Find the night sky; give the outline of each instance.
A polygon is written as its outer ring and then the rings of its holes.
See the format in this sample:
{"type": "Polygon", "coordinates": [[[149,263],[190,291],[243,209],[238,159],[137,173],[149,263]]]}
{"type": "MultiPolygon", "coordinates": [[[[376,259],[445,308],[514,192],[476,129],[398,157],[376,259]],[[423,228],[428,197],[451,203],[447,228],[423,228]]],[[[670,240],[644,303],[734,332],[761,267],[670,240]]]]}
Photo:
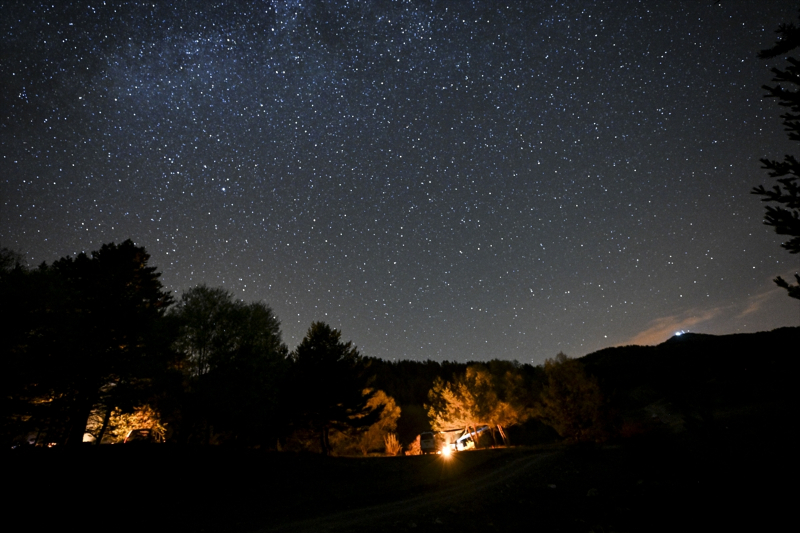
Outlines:
{"type": "Polygon", "coordinates": [[[2,17],[0,145],[0,245],[24,253],[30,266],[130,238],[148,250],[165,286],[177,293],[201,283],[228,288],[238,299],[268,302],[280,319],[285,343],[294,349],[313,320],[322,320],[339,329],[367,355],[385,359],[484,360],[498,358],[538,364],[562,351],[574,357],[613,345],[661,343],[679,330],[718,334],[758,331],[800,324],[800,307],[770,280],[777,275],[792,278],[799,261],[779,246],[783,239],[762,223],[765,205],[748,192],[755,185],[772,183],[758,160],[797,152],[783,131],[776,102],[761,98],[774,62],[756,59],[757,52],[774,44],[778,24],[797,20],[798,2],[779,0],[636,0],[545,2],[390,1],[182,2],[94,2],[3,2],[2,17]]]}

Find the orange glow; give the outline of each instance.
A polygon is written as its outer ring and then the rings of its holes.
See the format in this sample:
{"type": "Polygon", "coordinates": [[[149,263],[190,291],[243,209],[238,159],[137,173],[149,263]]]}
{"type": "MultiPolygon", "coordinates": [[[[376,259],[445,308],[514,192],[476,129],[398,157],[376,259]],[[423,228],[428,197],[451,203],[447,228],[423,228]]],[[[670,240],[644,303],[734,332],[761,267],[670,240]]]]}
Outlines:
{"type": "Polygon", "coordinates": [[[445,458],[449,458],[452,454],[452,450],[450,446],[445,446],[442,450],[441,452],[442,454],[445,458]]]}

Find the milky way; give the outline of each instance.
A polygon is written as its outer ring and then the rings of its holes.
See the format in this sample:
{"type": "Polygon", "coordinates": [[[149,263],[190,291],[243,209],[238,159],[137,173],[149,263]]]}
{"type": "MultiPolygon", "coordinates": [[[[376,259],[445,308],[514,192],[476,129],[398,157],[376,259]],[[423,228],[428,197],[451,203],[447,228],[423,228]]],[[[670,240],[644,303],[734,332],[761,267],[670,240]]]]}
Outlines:
{"type": "Polygon", "coordinates": [[[793,152],[779,121],[780,108],[761,97],[774,63],[756,59],[757,51],[773,45],[778,24],[797,19],[796,1],[577,1],[525,2],[408,1],[226,2],[74,2],[69,6],[12,1],[2,12],[2,84],[0,244],[24,253],[32,266],[129,238],[149,251],[166,287],[179,292],[201,283],[225,287],[240,299],[266,301],[281,319],[285,342],[293,348],[314,319],[336,326],[367,355],[390,359],[478,360],[500,358],[539,363],[561,351],[575,357],[611,345],[661,342],[680,329],[718,334],[761,330],[800,323],[798,308],[770,279],[796,271],[797,259],[778,247],[782,239],[762,224],[764,207],[749,189],[769,180],[758,160],[793,152]]]}

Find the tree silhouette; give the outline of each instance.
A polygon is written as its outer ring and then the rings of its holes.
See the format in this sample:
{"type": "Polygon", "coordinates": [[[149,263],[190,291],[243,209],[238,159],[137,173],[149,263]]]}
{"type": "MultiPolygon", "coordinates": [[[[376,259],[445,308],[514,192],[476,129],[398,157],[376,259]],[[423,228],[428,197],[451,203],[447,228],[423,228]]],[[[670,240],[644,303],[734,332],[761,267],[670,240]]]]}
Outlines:
{"type": "Polygon", "coordinates": [[[372,424],[372,420],[363,416],[369,412],[369,379],[366,372],[368,365],[351,341],[341,342],[341,332],[322,322],[313,322],[302,342],[291,354],[293,364],[292,373],[293,377],[289,408],[293,410],[296,427],[310,429],[318,436],[321,452],[327,455],[332,451],[329,437],[331,429],[345,430],[356,424],[372,424]]]}
{"type": "Polygon", "coordinates": [[[81,442],[91,411],[100,408],[109,414],[116,405],[139,401],[153,376],[162,370],[168,355],[168,342],[159,332],[159,322],[172,298],[163,290],[156,268],[148,266],[149,256],[144,249],[127,240],[119,245],[110,243],[91,253],[59,259],[49,266],[44,263],[32,271],[17,264],[11,271],[5,270],[2,275],[2,296],[16,302],[13,310],[4,305],[3,322],[13,327],[7,346],[10,357],[4,361],[8,390],[18,413],[17,420],[26,420],[31,428],[46,432],[48,442],[76,444],[81,442]]]}
{"type": "Polygon", "coordinates": [[[235,303],[229,291],[221,288],[212,288],[202,284],[184,292],[174,308],[169,313],[178,320],[179,333],[174,346],[184,355],[183,370],[192,378],[198,378],[208,373],[212,368],[217,360],[226,358],[233,349],[235,342],[235,328],[234,317],[235,303]]]}
{"type": "Polygon", "coordinates": [[[288,350],[281,340],[280,323],[268,306],[262,302],[246,303],[234,299],[227,290],[200,285],[185,292],[170,314],[178,323],[178,333],[175,346],[184,356],[181,364],[186,380],[186,396],[182,404],[181,439],[209,443],[213,441],[247,445],[266,444],[280,432],[280,411],[279,406],[282,384],[288,368],[288,350]]]}
{"type": "Polygon", "coordinates": [[[61,358],[55,358],[63,349],[59,349],[59,344],[70,347],[63,333],[74,331],[69,326],[64,285],[46,265],[32,270],[26,269],[15,257],[4,254],[4,265],[0,272],[0,318],[4,333],[0,338],[2,357],[0,361],[0,405],[3,437],[10,439],[32,433],[41,436],[49,430],[50,435],[61,434],[65,416],[61,413],[64,404],[56,390],[61,388],[59,381],[61,358]]]}
{"type": "Polygon", "coordinates": [[[5,273],[10,272],[16,268],[23,268],[25,265],[25,260],[24,255],[8,248],[2,247],[0,250],[0,272],[5,273]]]}
{"type": "MultiPolygon", "coordinates": [[[[769,189],[761,185],[753,189],[752,193],[762,197],[762,201],[777,204],[767,206],[764,223],[775,228],[776,233],[792,237],[781,246],[793,254],[800,253],[800,163],[793,155],[786,155],[782,161],[767,159],[760,159],[764,167],[772,178],[777,178],[778,184],[769,189]]],[[[767,92],[766,97],[776,98],[779,105],[789,110],[780,117],[790,140],[800,141],[800,61],[794,57],[786,57],[787,66],[782,69],[772,68],[773,80],[777,85],[763,87],[767,92]]],[[[784,55],[796,49],[800,44],[800,29],[793,24],[783,24],[777,31],[779,38],[774,46],[759,53],[760,58],[769,59],[784,55]]],[[[793,285],[778,276],[774,280],[777,285],[787,290],[789,296],[800,299],[800,274],[795,273],[795,277],[798,283],[793,285]]]]}
{"type": "Polygon", "coordinates": [[[603,441],[607,436],[607,424],[604,399],[596,379],[586,374],[580,361],[568,357],[560,352],[555,359],[545,360],[544,369],[547,381],[541,396],[539,408],[539,416],[563,437],[574,442],[603,441]]]}

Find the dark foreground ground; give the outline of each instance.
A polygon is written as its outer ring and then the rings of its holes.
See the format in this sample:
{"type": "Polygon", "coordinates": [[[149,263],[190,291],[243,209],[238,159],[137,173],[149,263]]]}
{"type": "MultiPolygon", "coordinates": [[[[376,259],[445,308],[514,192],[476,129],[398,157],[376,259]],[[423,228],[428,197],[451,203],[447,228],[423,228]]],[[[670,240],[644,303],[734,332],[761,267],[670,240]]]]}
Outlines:
{"type": "Polygon", "coordinates": [[[1,467],[7,496],[2,499],[4,522],[19,524],[20,530],[177,531],[575,531],[730,531],[767,530],[791,524],[795,495],[793,420],[783,418],[787,406],[776,406],[769,417],[759,412],[718,420],[714,428],[677,434],[654,433],[599,447],[514,448],[460,453],[449,462],[438,456],[383,458],[335,458],[215,448],[109,446],[97,448],[4,451],[1,467]]]}

